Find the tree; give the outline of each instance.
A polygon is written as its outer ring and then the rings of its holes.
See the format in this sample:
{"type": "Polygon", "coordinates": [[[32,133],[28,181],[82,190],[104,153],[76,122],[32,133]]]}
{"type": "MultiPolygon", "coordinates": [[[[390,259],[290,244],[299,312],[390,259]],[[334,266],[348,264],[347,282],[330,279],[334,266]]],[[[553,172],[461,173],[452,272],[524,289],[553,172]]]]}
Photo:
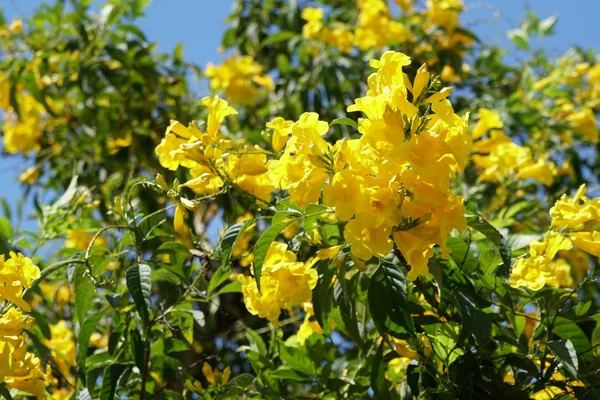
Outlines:
{"type": "Polygon", "coordinates": [[[577,47],[555,61],[542,50],[529,50],[530,37],[552,35],[556,19],[541,20],[530,12],[508,36],[527,57],[507,63],[505,49],[486,44],[461,25],[462,0],[429,0],[425,3],[400,0],[319,1],[237,0],[221,44],[231,55],[222,63],[201,68],[183,60],[181,45],[170,54],[158,54],[135,23],[147,1],[109,0],[96,14],[87,1],[70,0],[42,6],[29,21],[0,21],[0,102],[4,153],[33,163],[21,176],[23,194],[35,200],[36,233],[20,229],[7,206],[0,221],[0,306],[0,392],[6,397],[185,399],[208,398],[522,398],[598,398],[600,211],[597,113],[600,107],[600,62],[594,54],[577,47]],[[187,82],[193,75],[209,79],[211,94],[197,101],[187,82]]]}

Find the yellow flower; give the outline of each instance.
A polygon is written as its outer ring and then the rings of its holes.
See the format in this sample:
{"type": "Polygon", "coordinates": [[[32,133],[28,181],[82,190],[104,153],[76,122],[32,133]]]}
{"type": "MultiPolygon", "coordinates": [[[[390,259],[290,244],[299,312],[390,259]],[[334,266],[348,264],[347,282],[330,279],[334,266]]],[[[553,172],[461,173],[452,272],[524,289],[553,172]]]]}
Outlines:
{"type": "Polygon", "coordinates": [[[121,148],[129,147],[132,143],[132,136],[133,135],[129,134],[128,135],[122,138],[108,138],[106,143],[109,154],[112,155],[116,154],[121,148]]]}
{"type": "Polygon", "coordinates": [[[206,362],[204,362],[202,370],[203,374],[209,383],[213,385],[218,384],[226,384],[229,380],[231,373],[231,368],[228,366],[224,369],[222,373],[217,370],[213,370],[213,368],[206,362]]]}
{"type": "Polygon", "coordinates": [[[363,260],[367,260],[374,256],[379,257],[384,257],[393,249],[393,243],[389,236],[390,236],[392,229],[388,226],[370,227],[359,223],[356,218],[348,222],[344,230],[344,239],[350,244],[352,255],[363,260]]]}
{"type": "Polygon", "coordinates": [[[40,175],[39,168],[38,168],[34,166],[27,169],[19,176],[19,181],[22,182],[26,183],[30,185],[34,184],[36,182],[40,175]]]}
{"type": "Polygon", "coordinates": [[[478,109],[479,120],[473,129],[472,133],[472,137],[474,140],[479,138],[489,131],[493,129],[502,129],[504,126],[499,114],[495,111],[484,108],[478,109]]]}
{"type": "Polygon", "coordinates": [[[34,280],[40,278],[40,271],[38,267],[33,264],[31,260],[20,253],[16,254],[13,252],[9,252],[9,259],[5,259],[5,255],[0,255],[0,299],[12,302],[26,311],[30,312],[30,307],[21,297],[24,288],[30,288],[34,280]]]}
{"type": "Polygon", "coordinates": [[[562,258],[552,262],[553,259],[560,250],[569,250],[573,247],[571,241],[557,232],[551,231],[545,235],[543,242],[533,241],[530,245],[529,256],[517,260],[514,265],[509,280],[510,285],[514,287],[524,287],[533,290],[539,290],[545,285],[556,287],[568,287],[572,285],[572,279],[570,275],[570,267],[562,258]]]}
{"type": "Polygon", "coordinates": [[[557,228],[563,228],[575,230],[581,230],[585,228],[586,224],[600,220],[600,202],[596,201],[591,201],[585,196],[586,190],[586,185],[582,184],[572,199],[565,194],[560,198],[550,210],[550,215],[552,219],[552,227],[557,228]]]}
{"type": "Polygon", "coordinates": [[[32,151],[37,152],[40,148],[40,142],[46,124],[45,117],[45,108],[30,95],[25,93],[18,94],[19,112],[19,116],[14,112],[9,112],[4,114],[3,135],[3,142],[5,151],[12,154],[21,152],[26,156],[32,151]]]}
{"type": "Polygon", "coordinates": [[[44,340],[44,345],[50,349],[53,357],[61,373],[65,377],[69,377],[71,374],[71,368],[77,365],[76,358],[76,350],[75,337],[73,333],[69,328],[63,319],[56,324],[50,324],[51,339],[44,340]]]}
{"type": "Polygon", "coordinates": [[[432,23],[444,28],[445,29],[450,31],[456,28],[459,24],[459,15],[463,8],[463,4],[462,0],[428,0],[427,3],[428,10],[427,11],[427,16],[432,23]]]}
{"type": "Polygon", "coordinates": [[[262,66],[249,56],[240,56],[233,54],[230,58],[226,59],[221,65],[217,66],[210,63],[206,67],[205,74],[210,80],[210,86],[212,90],[219,91],[223,91],[225,95],[230,101],[244,105],[251,105],[257,102],[262,93],[261,88],[269,92],[274,90],[274,85],[270,76],[264,73],[262,66]]]}
{"type": "Polygon", "coordinates": [[[586,252],[599,258],[600,260],[600,231],[594,231],[592,232],[574,232],[569,235],[572,242],[578,249],[586,252]]]}
{"type": "Polygon", "coordinates": [[[343,245],[336,245],[338,246],[334,246],[327,248],[322,249],[318,251],[317,252],[317,256],[320,260],[324,260],[332,258],[336,256],[339,252],[343,245]]]}
{"type": "Polygon", "coordinates": [[[254,277],[239,275],[238,279],[242,284],[242,291],[246,307],[250,313],[267,319],[273,324],[277,325],[281,307],[288,309],[295,305],[310,301],[312,294],[312,290],[316,285],[318,274],[311,266],[317,259],[305,263],[297,262],[295,254],[288,250],[284,243],[274,242],[269,249],[263,264],[261,279],[261,289],[259,293],[254,277]]]}
{"type": "Polygon", "coordinates": [[[579,111],[571,114],[567,117],[567,121],[571,123],[573,128],[576,132],[581,133],[585,138],[594,143],[598,143],[599,139],[599,133],[595,116],[594,115],[592,109],[585,107],[579,111]]]}
{"type": "Polygon", "coordinates": [[[314,317],[314,309],[312,303],[304,303],[303,306],[305,313],[306,313],[303,322],[299,328],[297,334],[297,338],[300,345],[304,345],[305,341],[314,333],[323,334],[324,332],[320,325],[315,321],[311,321],[311,318],[314,317]]]}
{"type": "Polygon", "coordinates": [[[280,117],[275,117],[272,121],[267,123],[266,127],[273,130],[272,139],[272,146],[274,151],[277,152],[284,148],[288,137],[291,133],[291,128],[293,124],[293,121],[286,120],[280,117]]]}

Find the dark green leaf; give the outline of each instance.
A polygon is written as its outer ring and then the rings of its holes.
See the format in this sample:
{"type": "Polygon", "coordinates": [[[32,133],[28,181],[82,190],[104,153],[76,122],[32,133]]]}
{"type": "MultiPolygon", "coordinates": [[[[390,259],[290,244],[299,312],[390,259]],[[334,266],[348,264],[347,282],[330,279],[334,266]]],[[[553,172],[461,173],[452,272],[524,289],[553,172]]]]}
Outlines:
{"type": "Polygon", "coordinates": [[[104,375],[102,381],[102,385],[100,395],[100,400],[114,400],[118,383],[123,373],[130,367],[125,364],[113,364],[108,366],[105,370],[104,375]]]}
{"type": "Polygon", "coordinates": [[[96,292],[94,284],[89,274],[85,264],[77,264],[75,268],[73,280],[74,285],[75,303],[77,313],[77,317],[81,325],[83,323],[88,312],[92,305],[93,297],[96,292]]]}
{"type": "Polygon", "coordinates": [[[88,352],[89,341],[98,323],[105,313],[106,309],[103,309],[87,317],[81,325],[77,341],[78,367],[78,371],[79,375],[84,382],[86,377],[85,364],[88,352]]]}
{"type": "Polygon", "coordinates": [[[151,269],[148,265],[136,263],[127,269],[126,274],[126,280],[127,286],[135,304],[136,308],[144,326],[148,326],[150,312],[151,302],[150,300],[152,283],[151,278],[151,269]]]}
{"type": "Polygon", "coordinates": [[[388,386],[388,382],[385,375],[387,364],[383,362],[383,352],[385,344],[385,341],[382,341],[375,355],[372,366],[371,373],[371,386],[373,390],[374,394],[374,398],[384,400],[388,399],[392,399],[388,386]]]}
{"type": "Polygon", "coordinates": [[[385,260],[381,260],[378,268],[371,278],[368,291],[369,309],[376,325],[381,334],[389,333],[397,337],[407,334],[414,334],[415,330],[414,323],[408,310],[407,295],[407,285],[405,276],[401,269],[390,262],[385,260]]]}
{"type": "Polygon", "coordinates": [[[569,340],[561,340],[559,341],[549,341],[548,346],[553,354],[559,359],[567,371],[568,371],[572,378],[577,379],[579,364],[576,351],[571,341],[569,340]]]}
{"type": "Polygon", "coordinates": [[[501,275],[505,275],[510,270],[512,253],[511,252],[511,248],[505,238],[501,235],[499,231],[486,221],[480,216],[469,216],[467,219],[468,226],[478,231],[491,240],[498,249],[502,260],[504,264],[504,269],[501,273],[501,275]]]}

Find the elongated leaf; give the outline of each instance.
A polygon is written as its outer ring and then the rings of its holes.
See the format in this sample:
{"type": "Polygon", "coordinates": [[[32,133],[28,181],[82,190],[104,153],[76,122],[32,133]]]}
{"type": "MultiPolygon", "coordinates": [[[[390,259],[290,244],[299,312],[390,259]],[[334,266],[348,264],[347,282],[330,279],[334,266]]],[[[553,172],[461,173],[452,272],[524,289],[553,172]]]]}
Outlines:
{"type": "Polygon", "coordinates": [[[570,340],[580,358],[589,361],[593,360],[593,354],[589,350],[591,346],[589,340],[581,328],[575,322],[563,317],[550,318],[546,320],[546,325],[549,325],[554,319],[554,326],[552,331],[563,340],[570,340]]]}
{"type": "Polygon", "coordinates": [[[13,400],[9,390],[8,390],[4,384],[0,384],[0,394],[4,399],[9,400],[13,400]]]}
{"type": "Polygon", "coordinates": [[[354,128],[358,128],[358,123],[355,121],[351,119],[346,117],[341,117],[343,118],[338,118],[333,120],[330,124],[331,125],[335,125],[339,124],[346,125],[350,126],[354,128]]]}
{"type": "Polygon", "coordinates": [[[570,340],[562,340],[558,341],[549,341],[548,346],[553,354],[558,358],[569,373],[573,379],[577,379],[579,365],[576,351],[573,344],[570,340]]]}
{"type": "Polygon", "coordinates": [[[87,313],[92,305],[93,297],[96,291],[94,284],[84,264],[77,264],[75,268],[74,276],[73,280],[74,284],[75,304],[78,319],[81,325],[85,319],[87,313]]]}
{"type": "Polygon", "coordinates": [[[151,268],[145,264],[134,264],[126,272],[126,280],[127,286],[132,297],[139,315],[145,327],[148,325],[151,305],[150,299],[151,295],[151,287],[152,283],[151,278],[151,268]]]}
{"type": "Polygon", "coordinates": [[[399,337],[408,333],[413,334],[415,333],[414,323],[408,310],[407,295],[407,288],[406,279],[401,269],[388,261],[384,260],[380,260],[379,266],[376,272],[372,276],[368,290],[369,308],[374,321],[379,331],[383,334],[388,333],[394,336],[399,337]]]}
{"type": "Polygon", "coordinates": [[[104,375],[102,381],[102,386],[100,394],[100,400],[113,400],[115,397],[116,390],[119,380],[123,374],[129,367],[128,365],[124,364],[113,364],[108,366],[105,370],[104,375]]]}
{"type": "Polygon", "coordinates": [[[371,386],[375,395],[374,398],[386,400],[387,399],[392,399],[385,376],[386,369],[386,365],[383,361],[383,357],[384,341],[382,341],[375,355],[372,366],[371,373],[371,386]]]}
{"type": "Polygon", "coordinates": [[[511,248],[505,238],[501,235],[499,231],[486,221],[480,216],[469,216],[467,219],[468,226],[478,231],[491,240],[498,249],[505,268],[501,273],[502,275],[506,274],[510,270],[512,253],[511,248]]]}
{"type": "Polygon", "coordinates": [[[13,237],[13,233],[12,228],[10,221],[6,218],[4,217],[0,217],[0,238],[8,242],[10,242],[11,241],[13,237]]]}
{"type": "Polygon", "coordinates": [[[260,290],[260,280],[262,272],[262,267],[268,251],[272,243],[283,229],[288,225],[296,221],[296,219],[288,218],[294,216],[298,217],[302,215],[298,213],[290,211],[280,211],[275,214],[272,221],[272,225],[266,230],[261,235],[254,247],[254,274],[257,284],[258,289],[260,290]]]}
{"type": "Polygon", "coordinates": [[[220,247],[220,252],[221,264],[213,274],[209,282],[207,290],[207,296],[210,297],[214,290],[220,285],[227,280],[227,279],[231,274],[231,267],[229,263],[233,249],[242,233],[246,231],[247,228],[256,222],[256,219],[251,219],[234,224],[228,228],[221,240],[220,247]]]}
{"type": "Polygon", "coordinates": [[[89,316],[81,325],[77,341],[78,365],[78,371],[79,375],[84,382],[86,377],[85,364],[87,356],[89,343],[91,336],[100,320],[103,316],[107,308],[105,308],[89,316]]]}
{"type": "Polygon", "coordinates": [[[261,44],[262,47],[288,40],[298,35],[297,34],[297,33],[289,31],[282,30],[282,31],[276,33],[270,36],[264,40],[261,44]]]}
{"type": "Polygon", "coordinates": [[[83,388],[78,392],[77,397],[78,400],[92,400],[92,398],[87,388],[83,388]]]}

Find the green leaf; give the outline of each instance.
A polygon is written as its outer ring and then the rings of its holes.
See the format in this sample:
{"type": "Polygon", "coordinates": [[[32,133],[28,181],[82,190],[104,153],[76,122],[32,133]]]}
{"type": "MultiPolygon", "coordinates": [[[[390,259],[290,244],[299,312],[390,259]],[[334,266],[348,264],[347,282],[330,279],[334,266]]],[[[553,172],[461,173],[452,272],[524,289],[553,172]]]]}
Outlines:
{"type": "Polygon", "coordinates": [[[513,41],[519,48],[526,50],[529,48],[529,37],[527,33],[518,27],[517,29],[510,30],[507,35],[509,39],[513,41]]]}
{"type": "Polygon", "coordinates": [[[106,308],[105,308],[89,316],[81,325],[77,341],[78,365],[78,373],[84,383],[86,378],[85,364],[87,356],[89,343],[91,336],[100,320],[106,311],[106,308]]]}
{"type": "Polygon", "coordinates": [[[0,384],[0,394],[4,399],[9,400],[13,400],[9,390],[8,390],[4,384],[0,384]]]}
{"type": "Polygon", "coordinates": [[[265,47],[272,44],[278,43],[283,41],[287,41],[297,36],[297,33],[289,31],[283,30],[281,31],[276,33],[268,37],[261,43],[261,47],[265,47]]]}
{"type": "Polygon", "coordinates": [[[477,261],[473,253],[470,249],[467,243],[463,240],[459,238],[453,237],[448,237],[446,245],[451,251],[452,249],[451,256],[452,258],[460,270],[468,274],[476,272],[478,265],[477,261]]]}
{"type": "Polygon", "coordinates": [[[102,381],[102,385],[100,395],[100,400],[113,400],[115,397],[116,389],[119,381],[124,372],[130,367],[125,364],[112,364],[105,369],[104,374],[102,381]]]}
{"type": "Polygon", "coordinates": [[[13,233],[12,228],[10,221],[6,218],[4,217],[0,217],[0,239],[2,239],[8,242],[12,241],[13,237],[13,233]]]}
{"type": "Polygon", "coordinates": [[[178,310],[186,312],[192,315],[193,318],[200,328],[204,327],[205,323],[205,317],[203,312],[199,310],[178,309],[178,310]]]}
{"type": "Polygon", "coordinates": [[[236,280],[226,285],[222,288],[216,293],[215,292],[214,297],[216,297],[223,294],[232,293],[241,293],[242,288],[241,283],[241,282],[236,280]]]}
{"type": "Polygon", "coordinates": [[[501,235],[499,231],[486,221],[479,215],[467,217],[468,226],[478,231],[491,240],[493,244],[497,247],[504,265],[504,269],[501,273],[502,275],[507,274],[510,269],[512,253],[511,248],[505,238],[501,235]]]}
{"type": "Polygon", "coordinates": [[[287,367],[280,367],[269,375],[270,378],[289,380],[297,381],[302,382],[312,381],[312,379],[307,375],[303,373],[294,370],[287,367]]]}
{"type": "Polygon", "coordinates": [[[129,291],[134,301],[136,308],[144,326],[148,326],[150,313],[151,301],[150,302],[152,282],[151,279],[151,269],[148,265],[136,263],[127,269],[126,274],[126,283],[129,291]]]}
{"type": "Polygon", "coordinates": [[[549,326],[553,319],[554,321],[552,332],[564,340],[570,340],[578,354],[581,358],[587,361],[591,361],[593,358],[592,352],[589,350],[591,346],[589,340],[581,328],[571,320],[563,317],[555,317],[557,318],[545,319],[545,325],[549,326]]]}
{"type": "Polygon", "coordinates": [[[387,399],[392,399],[388,386],[388,382],[385,377],[385,375],[387,364],[383,362],[383,352],[385,344],[385,341],[382,341],[375,355],[372,366],[371,371],[371,386],[373,390],[374,394],[374,398],[386,400],[387,399]]]}
{"type": "Polygon", "coordinates": [[[312,375],[316,374],[317,369],[315,363],[309,357],[306,351],[306,348],[304,347],[299,348],[287,346],[281,344],[279,349],[279,353],[281,360],[295,370],[303,373],[308,375],[312,375]]]}
{"type": "Polygon", "coordinates": [[[461,355],[465,353],[461,348],[456,346],[460,335],[461,329],[459,324],[455,322],[447,322],[445,323],[441,323],[426,325],[423,327],[429,337],[436,355],[447,365],[451,364],[461,355]]]}
{"type": "Polygon", "coordinates": [[[341,118],[334,119],[330,124],[331,125],[337,125],[339,124],[346,125],[350,126],[354,128],[358,128],[358,123],[355,121],[349,118],[345,117],[341,117],[341,118]]]}
{"type": "Polygon", "coordinates": [[[242,233],[257,221],[253,218],[248,220],[237,223],[229,227],[222,237],[220,244],[220,254],[221,264],[213,274],[209,282],[207,290],[207,296],[210,298],[213,291],[220,285],[227,280],[227,279],[231,274],[231,267],[229,263],[233,249],[242,233]]]}
{"type": "Polygon", "coordinates": [[[88,312],[92,305],[93,297],[96,292],[94,284],[85,265],[83,264],[77,264],[75,268],[73,281],[74,285],[75,303],[78,321],[82,324],[88,312]]]}
{"type": "Polygon", "coordinates": [[[558,341],[549,341],[548,346],[553,354],[559,359],[572,378],[577,379],[579,363],[578,362],[577,354],[572,342],[569,340],[562,340],[558,341]]]}
{"type": "Polygon", "coordinates": [[[92,400],[92,398],[87,388],[84,388],[80,390],[77,395],[77,400],[92,400]]]}
{"type": "Polygon", "coordinates": [[[274,216],[272,220],[272,225],[264,231],[254,246],[254,275],[259,291],[260,289],[260,280],[262,272],[262,267],[268,251],[272,243],[283,229],[290,224],[296,221],[299,218],[289,218],[293,216],[302,216],[299,213],[291,211],[279,211],[274,216]]]}
{"type": "Polygon", "coordinates": [[[575,312],[576,316],[580,317],[586,314],[589,310],[592,304],[592,303],[591,299],[587,301],[578,303],[575,309],[575,312]]]}
{"type": "Polygon", "coordinates": [[[539,29],[540,35],[545,36],[549,35],[553,33],[554,26],[555,26],[558,20],[558,16],[552,16],[550,17],[545,19],[539,22],[539,29]]]}
{"type": "Polygon", "coordinates": [[[368,291],[369,309],[375,323],[381,334],[388,333],[397,337],[408,334],[415,334],[415,329],[413,319],[408,311],[407,290],[407,285],[405,276],[401,269],[390,262],[385,260],[381,260],[378,268],[371,278],[368,291]]]}

